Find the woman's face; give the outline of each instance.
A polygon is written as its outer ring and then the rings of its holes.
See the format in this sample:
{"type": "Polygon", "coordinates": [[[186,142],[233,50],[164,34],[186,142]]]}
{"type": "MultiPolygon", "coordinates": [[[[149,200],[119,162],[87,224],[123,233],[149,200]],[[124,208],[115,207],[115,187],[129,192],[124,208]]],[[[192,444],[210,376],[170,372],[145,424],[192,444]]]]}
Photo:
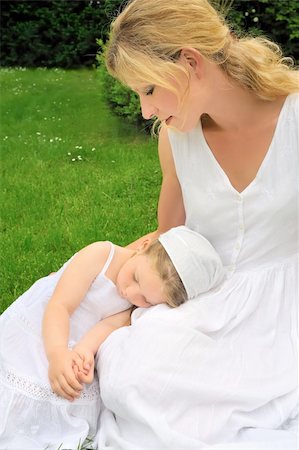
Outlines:
{"type": "Polygon", "coordinates": [[[140,99],[142,114],[145,119],[149,119],[154,116],[168,125],[173,127],[183,132],[189,131],[196,127],[200,118],[203,113],[203,105],[202,90],[199,85],[196,75],[191,69],[189,78],[183,72],[176,80],[171,81],[170,83],[177,93],[177,96],[172,90],[156,85],[142,85],[135,89],[140,99]]]}

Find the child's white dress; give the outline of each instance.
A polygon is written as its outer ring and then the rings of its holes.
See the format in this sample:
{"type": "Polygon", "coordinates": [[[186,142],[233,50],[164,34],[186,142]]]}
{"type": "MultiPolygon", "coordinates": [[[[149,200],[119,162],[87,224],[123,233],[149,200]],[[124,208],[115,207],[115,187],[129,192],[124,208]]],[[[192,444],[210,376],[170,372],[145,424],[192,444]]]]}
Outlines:
{"type": "MultiPolygon", "coordinates": [[[[42,340],[42,321],[44,310],[69,260],[57,273],[38,280],[33,286],[16,300],[0,317],[0,449],[15,450],[48,450],[77,449],[79,444],[83,444],[85,437],[95,435],[100,407],[99,385],[96,377],[92,385],[86,385],[79,399],[73,402],[63,399],[52,392],[48,379],[48,364],[42,340]]],[[[113,282],[104,275],[113,257],[115,247],[111,244],[110,254],[104,267],[95,279],[85,297],[70,319],[70,346],[74,345],[87,331],[103,318],[128,308],[130,304],[119,296],[113,282]]]]}

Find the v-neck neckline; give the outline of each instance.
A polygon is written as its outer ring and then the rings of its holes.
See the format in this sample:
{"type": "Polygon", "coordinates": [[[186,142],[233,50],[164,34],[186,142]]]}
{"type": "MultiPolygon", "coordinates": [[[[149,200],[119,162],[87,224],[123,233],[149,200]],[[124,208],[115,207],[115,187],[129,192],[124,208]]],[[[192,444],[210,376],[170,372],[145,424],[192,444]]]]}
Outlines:
{"type": "Polygon", "coordinates": [[[234,187],[229,177],[216,158],[206,140],[203,130],[201,121],[199,121],[198,129],[203,143],[206,150],[211,160],[216,167],[218,171],[221,175],[232,191],[233,191],[240,196],[245,195],[248,190],[255,184],[257,179],[259,178],[266,167],[268,162],[272,155],[275,141],[280,127],[280,123],[290,96],[287,96],[280,110],[270,144],[269,145],[264,157],[259,166],[254,177],[245,188],[239,191],[234,187]]]}

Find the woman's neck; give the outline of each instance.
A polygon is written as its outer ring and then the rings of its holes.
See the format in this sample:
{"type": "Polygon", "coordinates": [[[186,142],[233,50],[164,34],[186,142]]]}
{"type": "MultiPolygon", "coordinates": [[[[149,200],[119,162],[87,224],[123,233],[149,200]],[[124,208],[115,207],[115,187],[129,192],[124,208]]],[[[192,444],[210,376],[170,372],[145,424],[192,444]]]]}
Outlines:
{"type": "Polygon", "coordinates": [[[272,101],[263,100],[253,93],[241,87],[229,79],[217,65],[208,64],[206,71],[207,100],[205,107],[206,113],[210,119],[206,125],[222,131],[235,132],[247,130],[260,124],[276,120],[285,99],[285,97],[280,97],[272,101]]]}

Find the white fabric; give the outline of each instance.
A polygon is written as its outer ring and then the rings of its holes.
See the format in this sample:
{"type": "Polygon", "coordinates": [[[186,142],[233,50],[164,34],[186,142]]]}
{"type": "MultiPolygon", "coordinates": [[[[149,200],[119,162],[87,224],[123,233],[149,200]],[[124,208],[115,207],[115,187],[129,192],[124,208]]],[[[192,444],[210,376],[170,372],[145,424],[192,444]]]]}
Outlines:
{"type": "Polygon", "coordinates": [[[203,292],[207,292],[216,287],[224,280],[225,272],[222,262],[218,254],[209,241],[200,234],[191,230],[185,226],[177,226],[160,235],[159,240],[166,251],[178,273],[187,293],[188,299],[193,299],[203,292]]]}
{"type": "MultiPolygon", "coordinates": [[[[0,317],[0,449],[15,450],[37,450],[77,449],[79,442],[83,443],[87,436],[95,435],[100,407],[99,387],[97,378],[90,386],[86,386],[79,399],[70,402],[55,395],[51,390],[48,379],[48,364],[43,345],[41,334],[41,328],[44,309],[54,290],[58,281],[69,261],[57,273],[39,280],[10,306],[0,317]]],[[[128,308],[130,304],[118,295],[116,286],[104,275],[115,251],[112,244],[109,257],[103,269],[97,276],[81,304],[71,317],[69,346],[74,345],[86,331],[104,317],[128,308]]]]}
{"type": "Polygon", "coordinates": [[[106,407],[102,413],[98,438],[99,449],[120,450],[208,449],[213,450],[288,450],[298,448],[296,419],[298,415],[297,381],[298,257],[298,101],[298,95],[290,95],[282,109],[271,145],[254,181],[240,194],[234,189],[205,142],[200,126],[187,134],[169,131],[177,172],[182,188],[187,216],[186,225],[204,235],[212,244],[230,270],[230,277],[219,289],[174,309],[159,305],[149,310],[134,310],[132,326],[118,330],[107,339],[101,349],[98,365],[102,398],[106,407]]]}

